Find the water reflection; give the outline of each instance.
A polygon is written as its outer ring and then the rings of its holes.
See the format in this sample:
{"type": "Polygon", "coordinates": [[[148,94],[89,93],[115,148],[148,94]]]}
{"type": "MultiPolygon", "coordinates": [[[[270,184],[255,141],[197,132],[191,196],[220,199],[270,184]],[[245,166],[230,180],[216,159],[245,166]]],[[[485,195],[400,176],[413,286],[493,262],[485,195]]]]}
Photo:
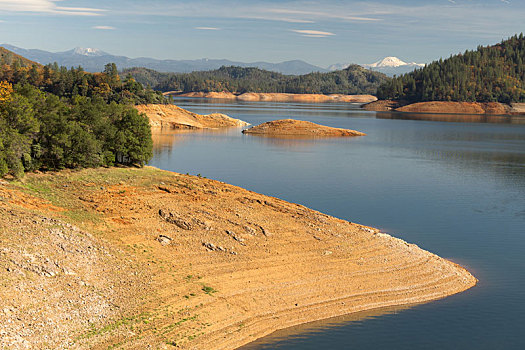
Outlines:
{"type": "Polygon", "coordinates": [[[501,115],[476,115],[454,114],[407,113],[393,112],[383,112],[377,113],[376,118],[381,119],[408,120],[434,121],[447,122],[474,123],[490,123],[513,124],[525,124],[525,116],[501,115]]]}
{"type": "Polygon", "coordinates": [[[324,332],[332,328],[339,327],[346,325],[351,322],[359,322],[376,318],[380,316],[395,314],[401,311],[409,309],[420,304],[411,304],[413,305],[394,306],[363,311],[331,318],[307,323],[276,331],[260,340],[255,341],[239,348],[239,350],[262,349],[271,349],[277,343],[283,341],[288,341],[292,339],[299,339],[311,336],[314,334],[324,332]]]}

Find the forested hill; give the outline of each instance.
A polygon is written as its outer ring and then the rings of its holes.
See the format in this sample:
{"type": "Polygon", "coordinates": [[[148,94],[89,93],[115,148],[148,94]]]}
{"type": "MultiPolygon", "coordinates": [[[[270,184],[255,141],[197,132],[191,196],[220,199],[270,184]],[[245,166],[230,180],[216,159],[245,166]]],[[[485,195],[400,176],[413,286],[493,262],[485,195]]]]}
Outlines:
{"type": "Polygon", "coordinates": [[[371,71],[357,65],[352,65],[346,69],[327,73],[312,73],[304,75],[285,75],[252,67],[247,68],[232,66],[228,67],[224,66],[216,70],[187,73],[161,73],[145,68],[133,68],[124,70],[123,74],[131,74],[136,80],[157,90],[166,91],[201,92],[214,92],[226,91],[234,93],[257,92],[272,93],[297,93],[306,94],[310,93],[327,94],[375,94],[379,85],[389,80],[387,76],[381,73],[371,71]]]}
{"type": "Polygon", "coordinates": [[[3,47],[0,47],[0,66],[6,65],[10,65],[16,62],[16,64],[22,67],[30,67],[34,65],[39,66],[41,65],[37,63],[23,57],[12,52],[8,50],[3,47]]]}
{"type": "Polygon", "coordinates": [[[441,59],[411,73],[402,75],[384,83],[378,88],[378,98],[383,99],[406,100],[410,102],[431,101],[460,101],[509,103],[514,102],[525,102],[525,38],[522,33],[493,46],[479,47],[474,51],[467,51],[444,60],[441,59]]]}
{"type": "Polygon", "coordinates": [[[17,177],[22,176],[25,171],[108,166],[119,163],[143,165],[152,155],[152,145],[151,132],[148,119],[137,112],[133,105],[137,103],[161,103],[165,101],[161,93],[145,88],[131,77],[121,79],[114,64],[108,64],[104,72],[92,74],[84,71],[81,67],[69,69],[55,65],[42,66],[22,58],[6,50],[2,50],[2,59],[0,66],[0,177],[9,174],[17,177]]]}

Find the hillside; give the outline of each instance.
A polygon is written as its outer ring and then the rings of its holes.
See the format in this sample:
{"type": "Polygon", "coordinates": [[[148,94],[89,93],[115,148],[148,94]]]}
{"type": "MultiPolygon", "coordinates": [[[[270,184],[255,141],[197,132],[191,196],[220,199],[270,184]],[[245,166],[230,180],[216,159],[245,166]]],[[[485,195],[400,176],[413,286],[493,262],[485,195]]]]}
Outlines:
{"type": "Polygon", "coordinates": [[[162,103],[167,101],[161,94],[145,88],[131,78],[122,81],[114,64],[106,65],[105,72],[93,74],[85,72],[82,68],[68,69],[57,65],[39,66],[6,50],[2,50],[5,60],[11,60],[11,64],[0,65],[0,177],[8,174],[19,178],[27,171],[105,166],[117,164],[144,164],[152,155],[151,131],[147,119],[131,106],[138,103],[162,103]]]}
{"type": "Polygon", "coordinates": [[[525,38],[521,33],[493,46],[479,47],[474,51],[466,51],[462,54],[458,54],[446,59],[433,62],[425,67],[385,82],[380,86],[377,92],[379,99],[405,100],[409,102],[434,101],[483,102],[495,102],[508,103],[525,101],[525,38]]]}
{"type": "Polygon", "coordinates": [[[30,67],[34,65],[39,66],[41,65],[39,64],[19,55],[3,47],[0,47],[0,66],[13,64],[13,62],[17,62],[23,67],[30,67]]]}
{"type": "Polygon", "coordinates": [[[224,66],[214,71],[202,71],[182,74],[162,73],[143,68],[124,69],[122,74],[131,74],[136,80],[157,90],[166,91],[199,92],[217,92],[224,91],[236,93],[254,92],[275,93],[318,94],[375,94],[378,86],[389,79],[384,74],[371,71],[357,65],[352,65],[345,69],[327,73],[313,73],[297,76],[268,71],[252,67],[248,68],[229,66],[224,66]]]}

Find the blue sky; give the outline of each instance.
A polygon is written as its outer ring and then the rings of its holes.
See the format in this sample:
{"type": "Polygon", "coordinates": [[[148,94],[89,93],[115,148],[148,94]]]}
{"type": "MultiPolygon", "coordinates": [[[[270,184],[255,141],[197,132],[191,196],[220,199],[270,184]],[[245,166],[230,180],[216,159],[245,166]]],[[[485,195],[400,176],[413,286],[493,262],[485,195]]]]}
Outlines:
{"type": "Polygon", "coordinates": [[[301,59],[320,66],[344,62],[370,63],[386,56],[396,56],[404,60],[424,63],[483,45],[491,44],[525,30],[525,0],[399,0],[345,1],[339,0],[309,1],[267,0],[257,1],[243,0],[194,0],[188,1],[166,0],[0,0],[0,41],[25,48],[36,48],[51,51],[64,51],[78,46],[99,48],[112,54],[134,57],[151,57],[165,59],[223,58],[248,62],[261,60],[275,62],[293,59],[301,59]]]}

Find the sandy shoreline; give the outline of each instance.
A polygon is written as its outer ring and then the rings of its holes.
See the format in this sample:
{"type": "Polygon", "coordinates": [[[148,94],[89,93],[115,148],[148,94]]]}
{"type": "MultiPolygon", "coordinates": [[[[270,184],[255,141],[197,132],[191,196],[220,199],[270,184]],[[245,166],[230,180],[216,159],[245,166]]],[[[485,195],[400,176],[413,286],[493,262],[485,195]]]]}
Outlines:
{"type": "Polygon", "coordinates": [[[0,325],[11,324],[1,342],[20,338],[38,348],[48,335],[47,343],[54,348],[81,348],[106,347],[118,344],[124,348],[172,348],[173,344],[188,349],[232,349],[286,327],[358,311],[430,301],[461,292],[475,285],[477,281],[468,271],[453,263],[375,229],[337,219],[302,206],[209,179],[178,174],[147,167],[143,169],[119,168],[60,172],[53,174],[28,174],[21,183],[0,184],[0,217],[4,247],[1,259],[4,268],[0,276],[6,282],[0,288],[0,295],[11,311],[0,315],[0,325]],[[39,241],[32,264],[24,263],[23,251],[29,251],[36,241],[19,235],[39,237],[44,229],[58,237],[39,241]],[[15,334],[8,333],[29,322],[43,325],[15,334]],[[63,303],[63,294],[72,287],[75,294],[68,296],[69,303],[63,303]],[[87,256],[86,240],[97,249],[87,256]],[[52,248],[64,240],[64,250],[52,248]],[[41,272],[48,268],[54,271],[51,277],[41,272]],[[85,309],[72,319],[64,316],[85,309]],[[87,265],[94,273],[80,273],[87,265]],[[46,256],[57,264],[46,265],[46,256]],[[58,328],[48,322],[55,320],[61,324],[58,328]],[[24,292],[16,289],[24,284],[24,292]],[[89,310],[97,310],[96,317],[89,310]]]}

